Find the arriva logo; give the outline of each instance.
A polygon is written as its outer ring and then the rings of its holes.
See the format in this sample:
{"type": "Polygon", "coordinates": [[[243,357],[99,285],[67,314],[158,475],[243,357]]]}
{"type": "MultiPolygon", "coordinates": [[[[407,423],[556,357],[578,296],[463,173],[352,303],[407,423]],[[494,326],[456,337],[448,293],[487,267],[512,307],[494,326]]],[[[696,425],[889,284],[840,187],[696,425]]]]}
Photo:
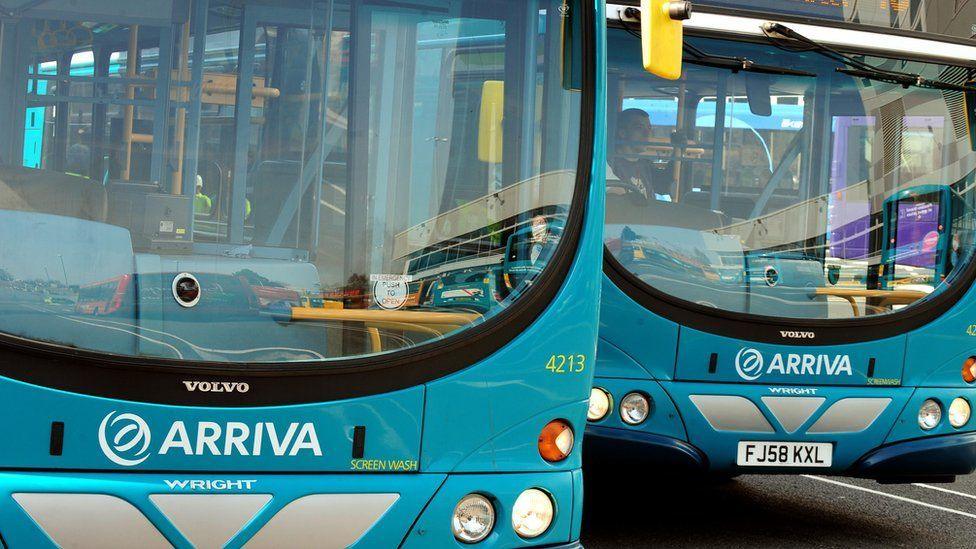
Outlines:
{"type": "Polygon", "coordinates": [[[140,416],[130,413],[118,414],[114,411],[107,414],[100,424],[98,433],[100,447],[108,459],[121,466],[135,466],[145,461],[149,456],[149,447],[151,440],[151,434],[147,423],[140,416]]]}
{"type": "Polygon", "coordinates": [[[832,356],[825,354],[802,354],[792,353],[786,354],[776,353],[765,367],[765,358],[761,352],[753,348],[741,348],[735,358],[735,364],[738,375],[746,381],[755,381],[764,374],[769,375],[775,374],[784,375],[853,375],[849,355],[836,355],[832,356]]]}
{"type": "MultiPolygon", "coordinates": [[[[274,422],[260,422],[254,423],[232,422],[220,423],[204,421],[189,424],[183,421],[173,421],[155,454],[162,455],[171,453],[189,456],[258,456],[271,454],[277,457],[286,456],[297,456],[303,453],[309,453],[315,456],[323,455],[314,424],[310,422],[301,423],[292,422],[282,431],[274,422]]],[[[141,464],[154,452],[150,449],[151,432],[147,422],[137,415],[130,413],[118,414],[114,411],[105,416],[99,427],[99,444],[106,457],[114,463],[127,467],[141,464]]]]}
{"type": "Polygon", "coordinates": [[[759,378],[763,374],[764,360],[762,355],[758,350],[750,348],[743,348],[737,354],[735,360],[736,369],[740,377],[748,381],[753,381],[759,378]]]}

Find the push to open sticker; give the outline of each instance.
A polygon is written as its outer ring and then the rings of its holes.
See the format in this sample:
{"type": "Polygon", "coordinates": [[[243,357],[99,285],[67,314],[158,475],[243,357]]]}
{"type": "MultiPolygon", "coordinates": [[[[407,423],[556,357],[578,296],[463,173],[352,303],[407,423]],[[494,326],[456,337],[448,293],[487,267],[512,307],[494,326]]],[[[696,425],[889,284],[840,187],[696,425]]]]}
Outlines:
{"type": "Polygon", "coordinates": [[[372,292],[375,303],[381,308],[387,310],[396,310],[401,308],[406,304],[409,290],[408,285],[412,278],[408,275],[396,274],[370,274],[370,280],[372,287],[372,292]]]}

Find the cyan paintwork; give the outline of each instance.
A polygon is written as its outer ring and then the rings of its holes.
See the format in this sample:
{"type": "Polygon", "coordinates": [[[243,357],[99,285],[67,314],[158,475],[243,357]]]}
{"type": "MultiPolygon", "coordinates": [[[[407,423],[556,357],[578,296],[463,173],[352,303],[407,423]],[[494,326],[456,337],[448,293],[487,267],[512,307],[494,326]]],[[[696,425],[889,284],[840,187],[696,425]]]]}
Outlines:
{"type": "MultiPolygon", "coordinates": [[[[604,276],[600,320],[600,329],[601,339],[614,346],[635,361],[655,379],[662,380],[672,379],[676,362],[679,325],[653,313],[634,301],[604,276]]],[[[603,376],[601,369],[597,374],[603,376]]]]}
{"type": "Polygon", "coordinates": [[[907,339],[905,365],[903,379],[904,385],[946,387],[961,387],[966,385],[959,374],[964,359],[976,354],[976,287],[970,287],[956,304],[936,320],[908,334],[907,339]]]}
{"type": "MultiPolygon", "coordinates": [[[[367,442],[365,459],[419,461],[424,389],[417,387],[393,393],[351,400],[282,407],[256,408],[178,407],[94,398],[3,379],[0,383],[5,398],[0,401],[0,413],[19,420],[0,423],[0,440],[8,441],[0,454],[0,466],[8,468],[152,471],[245,471],[284,472],[323,471],[346,472],[352,470],[351,453],[354,426],[366,426],[367,442]],[[147,451],[121,454],[123,458],[146,459],[137,465],[121,467],[106,457],[99,445],[99,427],[104,418],[113,413],[135,413],[147,423],[150,433],[147,451]],[[252,436],[242,445],[249,455],[242,455],[221,436],[215,444],[218,452],[233,455],[216,455],[196,437],[200,421],[216,423],[225,436],[228,423],[237,422],[248,426],[252,436]],[[292,423],[299,424],[281,456],[275,455],[267,428],[262,437],[260,455],[254,455],[254,425],[268,422],[275,425],[275,436],[281,445],[292,423]],[[183,421],[194,455],[187,455],[181,448],[171,448],[163,455],[160,451],[174,421],[183,421]],[[318,457],[312,450],[300,449],[290,456],[301,426],[306,423],[313,424],[322,455],[318,457]],[[50,429],[55,420],[65,423],[63,455],[50,456],[50,429]]],[[[119,429],[108,429],[107,434],[112,439],[119,429]]]]}
{"type": "Polygon", "coordinates": [[[684,381],[745,382],[736,371],[735,361],[737,353],[744,348],[761,351],[768,368],[774,355],[780,353],[786,363],[788,354],[823,357],[832,362],[838,357],[849,356],[851,374],[827,375],[827,368],[821,368],[821,374],[764,373],[753,383],[772,384],[785,383],[799,385],[865,385],[874,380],[888,380],[885,384],[897,384],[901,377],[905,343],[905,337],[901,336],[864,343],[830,346],[796,345],[791,346],[744,341],[703,332],[686,327],[681,327],[678,354],[674,379],[684,381]],[[717,353],[716,372],[709,373],[709,362],[711,353],[717,353]],[[875,358],[874,376],[869,380],[867,374],[870,358],[875,358]]]}
{"type": "Polygon", "coordinates": [[[467,456],[453,468],[451,472],[470,472],[541,471],[565,470],[569,468],[580,468],[582,465],[580,453],[574,453],[564,461],[557,464],[553,464],[541,459],[537,447],[538,435],[548,422],[556,418],[573,418],[574,431],[581,437],[585,423],[575,419],[586,415],[588,400],[581,400],[574,403],[555,408],[548,409],[499,433],[484,445],[467,456]]]}
{"type": "Polygon", "coordinates": [[[619,348],[602,338],[599,339],[597,353],[598,367],[601,377],[614,378],[643,379],[647,377],[650,373],[637,362],[631,358],[619,348]]]}

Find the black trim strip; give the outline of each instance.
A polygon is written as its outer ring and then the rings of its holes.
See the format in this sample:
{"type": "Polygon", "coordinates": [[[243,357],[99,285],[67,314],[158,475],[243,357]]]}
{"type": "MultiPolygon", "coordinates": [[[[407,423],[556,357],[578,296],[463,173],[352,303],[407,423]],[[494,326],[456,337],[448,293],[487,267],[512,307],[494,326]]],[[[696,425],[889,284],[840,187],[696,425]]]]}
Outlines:
{"type": "Polygon", "coordinates": [[[365,444],[366,426],[355,426],[353,436],[352,449],[351,453],[353,459],[361,459],[364,457],[365,449],[365,444]]]}
{"type": "Polygon", "coordinates": [[[51,425],[49,451],[50,455],[55,456],[61,456],[63,452],[64,431],[65,423],[60,421],[54,421],[51,425]]]}
{"type": "Polygon", "coordinates": [[[109,355],[0,334],[0,376],[66,391],[109,398],[174,405],[240,407],[312,403],[368,396],[417,386],[465,368],[490,356],[530,326],[556,296],[576,258],[586,212],[593,158],[596,72],[595,49],[596,24],[595,7],[582,1],[583,83],[578,160],[573,202],[568,213],[566,229],[549,266],[540,274],[531,291],[494,317],[455,336],[390,354],[317,363],[262,364],[197,362],[109,355]],[[188,391],[182,381],[247,382],[249,391],[219,393],[188,391]]]}
{"type": "Polygon", "coordinates": [[[971,258],[965,270],[953,279],[950,288],[927,300],[923,304],[909,308],[904,312],[851,319],[824,319],[818,320],[770,317],[722,310],[693,303],[665,293],[645,283],[619,263],[604,247],[604,273],[612,282],[632,299],[649,310],[683,326],[714,334],[743,340],[790,345],[817,346],[856,343],[893,337],[925,325],[946,313],[968,288],[976,277],[976,257],[971,258]],[[814,332],[814,339],[797,339],[782,336],[781,331],[797,329],[814,332]]]}

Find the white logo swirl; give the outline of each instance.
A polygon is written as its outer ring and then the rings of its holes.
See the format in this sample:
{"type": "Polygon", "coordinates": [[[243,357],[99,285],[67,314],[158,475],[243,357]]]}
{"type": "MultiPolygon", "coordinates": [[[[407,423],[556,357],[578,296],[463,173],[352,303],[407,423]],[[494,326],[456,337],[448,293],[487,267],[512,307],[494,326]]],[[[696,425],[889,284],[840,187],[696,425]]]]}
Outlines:
{"type": "Polygon", "coordinates": [[[753,348],[743,348],[737,354],[735,358],[735,364],[738,375],[748,381],[755,381],[763,374],[764,362],[762,354],[757,350],[753,348]]]}
{"type": "Polygon", "coordinates": [[[149,427],[145,420],[139,416],[131,413],[116,414],[115,410],[105,416],[100,425],[98,434],[100,447],[107,458],[118,465],[125,466],[135,466],[145,461],[149,456],[149,447],[151,439],[151,435],[149,427]],[[110,434],[113,435],[109,443],[110,434]]]}

